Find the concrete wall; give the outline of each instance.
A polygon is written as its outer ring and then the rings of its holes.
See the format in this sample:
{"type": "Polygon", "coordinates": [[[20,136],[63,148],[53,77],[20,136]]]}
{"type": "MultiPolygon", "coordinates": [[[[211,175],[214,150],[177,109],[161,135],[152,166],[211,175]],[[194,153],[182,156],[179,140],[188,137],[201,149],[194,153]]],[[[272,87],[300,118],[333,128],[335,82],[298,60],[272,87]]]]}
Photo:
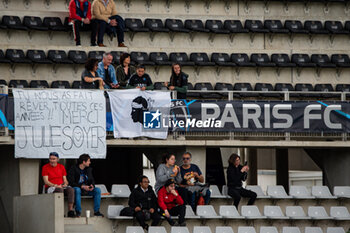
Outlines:
{"type": "Polygon", "coordinates": [[[20,187],[20,195],[31,195],[38,194],[39,180],[41,177],[40,164],[40,160],[36,159],[20,159],[19,162],[20,187]]]}
{"type": "Polygon", "coordinates": [[[57,194],[28,195],[24,196],[16,196],[13,201],[14,207],[14,233],[26,233],[30,232],[41,233],[64,233],[64,198],[63,194],[55,193],[57,194]]]}

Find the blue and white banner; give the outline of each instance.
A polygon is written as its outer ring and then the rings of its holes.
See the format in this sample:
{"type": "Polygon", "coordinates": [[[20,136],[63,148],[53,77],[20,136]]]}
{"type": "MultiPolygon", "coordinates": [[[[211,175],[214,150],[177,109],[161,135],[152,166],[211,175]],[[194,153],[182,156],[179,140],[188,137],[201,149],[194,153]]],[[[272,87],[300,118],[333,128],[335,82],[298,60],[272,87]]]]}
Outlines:
{"type": "Polygon", "coordinates": [[[138,89],[127,90],[109,91],[109,95],[112,115],[114,130],[114,138],[131,138],[143,136],[160,139],[167,139],[168,127],[164,127],[162,123],[169,115],[170,105],[171,101],[170,92],[148,91],[142,91],[138,89]]]}
{"type": "Polygon", "coordinates": [[[15,138],[15,158],[48,158],[49,152],[57,152],[61,158],[78,158],[82,153],[87,153],[93,158],[106,158],[106,106],[103,91],[55,89],[56,90],[33,90],[13,89],[14,102],[15,138]]]}

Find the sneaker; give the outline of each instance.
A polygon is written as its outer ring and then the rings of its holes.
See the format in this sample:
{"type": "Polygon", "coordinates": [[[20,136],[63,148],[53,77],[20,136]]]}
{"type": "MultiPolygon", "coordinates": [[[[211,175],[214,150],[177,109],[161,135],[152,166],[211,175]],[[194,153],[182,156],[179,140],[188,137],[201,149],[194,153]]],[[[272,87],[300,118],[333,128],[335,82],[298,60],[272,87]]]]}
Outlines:
{"type": "Polygon", "coordinates": [[[183,223],[179,223],[179,226],[186,226],[186,222],[181,222],[183,223]]]}
{"type": "Polygon", "coordinates": [[[144,224],[146,225],[142,228],[147,231],[148,231],[149,227],[149,225],[148,224],[144,224]]]}
{"type": "Polygon", "coordinates": [[[94,216],[99,217],[97,216],[104,217],[104,215],[98,211],[99,212],[95,212],[94,215],[94,216]]]}
{"type": "Polygon", "coordinates": [[[71,218],[75,218],[76,217],[75,212],[71,210],[70,212],[69,210],[67,216],[71,218]]]}
{"type": "Polygon", "coordinates": [[[118,47],[128,47],[123,43],[119,43],[118,47]]]}
{"type": "Polygon", "coordinates": [[[90,46],[94,47],[98,47],[99,46],[95,43],[91,43],[90,46]]]}
{"type": "Polygon", "coordinates": [[[173,222],[175,223],[171,226],[179,226],[181,225],[177,222],[173,222]]]}
{"type": "Polygon", "coordinates": [[[76,217],[79,218],[81,217],[81,212],[76,211],[76,217]]]}
{"type": "Polygon", "coordinates": [[[106,47],[103,43],[99,43],[98,46],[99,47],[106,47]]]}
{"type": "Polygon", "coordinates": [[[79,41],[78,43],[77,41],[76,46],[81,47],[81,43],[79,41]]]}

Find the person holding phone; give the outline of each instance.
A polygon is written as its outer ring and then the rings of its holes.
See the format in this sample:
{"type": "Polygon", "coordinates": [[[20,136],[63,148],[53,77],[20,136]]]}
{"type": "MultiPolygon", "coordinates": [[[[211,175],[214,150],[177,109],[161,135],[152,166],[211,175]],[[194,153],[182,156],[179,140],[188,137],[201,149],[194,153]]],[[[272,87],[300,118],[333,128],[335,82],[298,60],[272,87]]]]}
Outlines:
{"type": "Polygon", "coordinates": [[[253,205],[257,196],[255,192],[248,190],[242,187],[242,181],[245,181],[247,178],[247,173],[249,170],[249,166],[248,168],[247,163],[246,161],[243,167],[240,163],[240,156],[234,153],[233,153],[228,160],[229,166],[227,170],[227,175],[228,195],[231,196],[234,200],[234,204],[238,210],[238,207],[241,197],[245,197],[249,198],[248,205],[253,205]]]}

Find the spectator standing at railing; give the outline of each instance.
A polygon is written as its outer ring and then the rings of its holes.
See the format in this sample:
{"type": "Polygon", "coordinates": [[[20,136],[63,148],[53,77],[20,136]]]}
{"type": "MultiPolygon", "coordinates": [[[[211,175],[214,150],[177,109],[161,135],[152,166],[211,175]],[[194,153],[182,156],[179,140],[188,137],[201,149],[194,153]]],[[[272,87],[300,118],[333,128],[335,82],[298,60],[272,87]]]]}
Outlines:
{"type": "Polygon", "coordinates": [[[241,197],[245,197],[249,198],[248,205],[253,205],[257,196],[255,192],[245,189],[242,186],[242,181],[245,181],[247,178],[247,173],[249,170],[249,168],[245,163],[243,167],[240,163],[240,156],[234,153],[233,153],[228,160],[229,166],[227,170],[227,177],[228,195],[232,197],[234,200],[234,204],[238,210],[238,207],[241,197]]]}
{"type": "Polygon", "coordinates": [[[115,89],[119,87],[118,80],[117,82],[116,76],[116,72],[114,66],[112,65],[113,57],[111,53],[104,53],[103,55],[103,59],[98,64],[97,72],[98,76],[102,78],[104,82],[104,89],[115,89]]]}
{"type": "Polygon", "coordinates": [[[80,29],[88,30],[91,23],[91,3],[87,0],[71,0],[69,6],[69,20],[70,24],[72,27],[73,31],[74,39],[76,43],[76,46],[81,46],[80,33],[80,29]]]}
{"type": "Polygon", "coordinates": [[[68,212],[67,217],[74,217],[76,216],[73,209],[74,199],[74,189],[68,185],[67,177],[67,173],[65,167],[61,164],[58,163],[59,159],[59,155],[55,152],[51,152],[49,155],[49,163],[44,165],[42,168],[42,174],[43,180],[45,184],[45,193],[64,193],[68,198],[68,212]]]}
{"type": "Polygon", "coordinates": [[[119,64],[116,68],[116,76],[118,83],[120,86],[120,88],[126,88],[127,85],[130,78],[136,71],[135,67],[130,65],[130,54],[126,53],[123,53],[120,57],[120,66],[119,64]]]}
{"type": "Polygon", "coordinates": [[[74,189],[75,195],[75,208],[77,217],[81,217],[81,196],[84,195],[92,196],[94,200],[94,216],[98,216],[105,217],[101,212],[100,214],[101,191],[99,187],[95,187],[95,182],[94,178],[92,174],[92,169],[90,166],[91,162],[89,154],[82,154],[79,158],[77,164],[71,167],[68,173],[68,179],[71,185],[74,189]]]}
{"type": "Polygon", "coordinates": [[[154,88],[154,86],[150,77],[145,71],[146,69],[144,65],[140,64],[139,64],[136,69],[136,73],[131,76],[128,82],[127,88],[138,88],[143,91],[146,90],[153,90],[154,88]]]}
{"type": "Polygon", "coordinates": [[[104,83],[102,78],[98,76],[97,71],[98,64],[98,60],[96,59],[91,58],[89,59],[88,59],[85,65],[85,69],[82,73],[81,77],[82,81],[82,87],[85,89],[103,89],[103,85],[104,83]]]}
{"type": "Polygon", "coordinates": [[[172,69],[171,73],[170,81],[164,83],[164,86],[168,87],[169,90],[173,90],[177,91],[177,99],[186,99],[186,95],[188,86],[188,76],[186,73],[182,72],[182,68],[181,68],[180,64],[176,63],[172,65],[172,69]]]}
{"type": "Polygon", "coordinates": [[[97,45],[101,47],[106,47],[103,43],[103,38],[106,31],[111,38],[116,37],[117,35],[118,41],[118,47],[126,47],[124,43],[124,35],[125,23],[122,17],[117,14],[116,6],[113,0],[94,0],[92,4],[92,20],[93,18],[91,41],[92,41],[92,45],[96,45],[96,34],[97,36],[97,45]]]}

